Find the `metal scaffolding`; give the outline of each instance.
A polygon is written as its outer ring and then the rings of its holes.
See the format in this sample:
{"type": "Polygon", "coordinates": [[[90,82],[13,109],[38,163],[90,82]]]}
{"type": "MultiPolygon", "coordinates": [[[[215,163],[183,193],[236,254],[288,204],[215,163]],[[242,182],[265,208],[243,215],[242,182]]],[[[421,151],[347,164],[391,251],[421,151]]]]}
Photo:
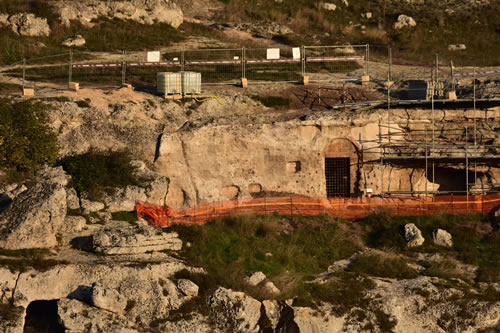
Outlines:
{"type": "Polygon", "coordinates": [[[482,183],[477,184],[478,167],[490,166],[500,166],[500,145],[495,142],[499,135],[496,131],[498,127],[498,120],[488,118],[486,114],[476,109],[475,83],[474,86],[474,95],[472,100],[473,116],[464,121],[445,121],[436,119],[434,107],[434,94],[432,95],[430,119],[400,122],[394,121],[389,93],[387,103],[387,120],[379,119],[377,139],[364,140],[360,134],[359,140],[363,164],[379,164],[382,169],[381,186],[381,195],[416,194],[432,195],[448,193],[481,194],[497,192],[496,188],[500,185],[491,183],[486,186],[482,183]],[[384,184],[385,169],[387,165],[423,168],[426,180],[424,191],[390,191],[391,175],[389,173],[389,184],[384,184]],[[463,169],[465,173],[463,181],[464,191],[434,191],[428,189],[428,182],[435,184],[436,167],[451,167],[457,169],[463,169]],[[474,175],[474,182],[469,179],[472,171],[474,175]],[[364,157],[378,156],[365,161],[364,157]]]}

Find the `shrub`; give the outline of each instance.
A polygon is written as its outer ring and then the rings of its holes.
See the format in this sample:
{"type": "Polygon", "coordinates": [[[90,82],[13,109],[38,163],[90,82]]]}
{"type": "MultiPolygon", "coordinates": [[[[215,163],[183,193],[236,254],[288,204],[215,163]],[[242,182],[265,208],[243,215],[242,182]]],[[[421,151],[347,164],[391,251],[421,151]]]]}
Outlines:
{"type": "Polygon", "coordinates": [[[135,173],[137,168],[131,164],[131,156],[127,151],[117,152],[103,152],[91,151],[81,155],[70,156],[63,159],[59,163],[67,173],[72,176],[73,185],[79,194],[85,193],[89,199],[101,199],[105,193],[112,194],[116,188],[123,188],[129,185],[140,185],[135,173]]]}
{"type": "Polygon", "coordinates": [[[48,125],[48,116],[46,112],[46,106],[39,102],[27,101],[13,103],[7,99],[0,99],[0,168],[20,172],[27,172],[31,173],[40,169],[45,165],[53,165],[56,161],[58,150],[56,140],[56,136],[48,125]]]}

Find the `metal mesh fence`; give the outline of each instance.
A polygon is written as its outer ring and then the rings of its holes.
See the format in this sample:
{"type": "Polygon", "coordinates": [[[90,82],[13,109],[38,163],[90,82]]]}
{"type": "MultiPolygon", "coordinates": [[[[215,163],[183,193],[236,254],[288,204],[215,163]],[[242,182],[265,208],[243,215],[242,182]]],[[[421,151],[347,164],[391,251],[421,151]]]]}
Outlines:
{"type": "Polygon", "coordinates": [[[276,82],[297,82],[302,80],[302,60],[300,54],[300,48],[296,48],[298,52],[294,57],[293,48],[289,47],[284,47],[277,49],[267,49],[263,48],[255,49],[245,49],[245,70],[244,75],[249,81],[276,82]]]}
{"type": "Polygon", "coordinates": [[[212,49],[208,50],[192,50],[184,52],[184,71],[200,72],[204,83],[209,84],[221,83],[224,84],[237,84],[242,77],[243,65],[242,65],[244,54],[243,49],[212,49]]]}
{"type": "Polygon", "coordinates": [[[367,54],[367,45],[356,45],[352,46],[304,46],[304,68],[305,76],[308,76],[311,82],[318,81],[360,81],[363,75],[367,74],[367,64],[366,60],[367,54]]]}
{"type": "Polygon", "coordinates": [[[459,99],[488,99],[500,96],[500,70],[493,68],[462,67],[443,57],[436,56],[436,61],[426,64],[404,63],[392,59],[391,48],[385,45],[340,45],[335,46],[313,46],[268,48],[252,48],[177,50],[162,51],[159,59],[154,62],[147,62],[146,52],[75,52],[29,59],[7,66],[1,67],[0,72],[7,78],[15,80],[25,87],[54,87],[65,88],[69,82],[78,82],[82,88],[99,87],[115,87],[128,83],[137,86],[149,86],[148,91],[154,92],[158,72],[180,72],[185,71],[201,73],[202,88],[211,85],[224,84],[239,85],[241,78],[246,78],[249,84],[293,82],[318,83],[324,90],[323,82],[332,86],[337,85],[339,91],[347,91],[346,85],[360,84],[369,77],[370,83],[364,90],[375,92],[373,96],[360,98],[360,100],[408,100],[413,101],[451,99],[455,97],[459,99]]]}

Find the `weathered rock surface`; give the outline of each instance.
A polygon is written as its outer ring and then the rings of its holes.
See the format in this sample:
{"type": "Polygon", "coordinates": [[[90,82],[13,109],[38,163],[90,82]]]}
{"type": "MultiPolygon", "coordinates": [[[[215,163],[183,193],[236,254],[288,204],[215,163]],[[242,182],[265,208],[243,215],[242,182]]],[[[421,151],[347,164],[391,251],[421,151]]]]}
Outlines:
{"type": "Polygon", "coordinates": [[[0,25],[6,25],[10,27],[12,31],[19,35],[32,37],[35,36],[48,36],[50,33],[50,28],[47,22],[47,19],[38,17],[31,13],[18,13],[10,16],[4,15],[0,15],[0,25]]]}
{"type": "Polygon", "coordinates": [[[420,230],[413,223],[409,223],[404,226],[405,238],[408,247],[413,247],[422,245],[424,243],[425,239],[422,235],[420,230]]]}
{"type": "Polygon", "coordinates": [[[444,230],[440,229],[438,229],[433,232],[433,238],[434,244],[441,246],[448,247],[452,247],[453,245],[452,235],[448,232],[444,230]]]}
{"type": "Polygon", "coordinates": [[[80,201],[77,195],[77,193],[75,189],[73,188],[67,188],[66,190],[66,194],[67,208],[72,209],[79,209],[80,207],[80,201]]]}
{"type": "Polygon", "coordinates": [[[177,282],[177,287],[184,295],[189,296],[196,296],[198,295],[199,287],[193,282],[187,279],[179,279],[177,282]]]}
{"type": "Polygon", "coordinates": [[[321,3],[321,7],[326,10],[333,11],[335,11],[337,6],[335,4],[331,3],[321,3]]]}
{"type": "Polygon", "coordinates": [[[246,278],[246,282],[251,285],[254,286],[258,285],[260,283],[266,279],[266,275],[262,272],[258,271],[260,272],[255,272],[246,278]]]}
{"type": "Polygon", "coordinates": [[[62,44],[63,46],[72,47],[80,47],[85,45],[86,44],[86,40],[80,35],[76,35],[76,36],[69,38],[63,41],[62,44]]]}
{"type": "Polygon", "coordinates": [[[105,196],[104,201],[108,211],[112,212],[123,211],[134,211],[137,200],[146,201],[154,204],[165,205],[165,199],[169,190],[169,181],[168,177],[155,173],[147,169],[143,162],[134,161],[135,165],[139,165],[137,176],[145,186],[128,186],[123,189],[116,189],[114,194],[105,196]]]}
{"type": "Polygon", "coordinates": [[[178,238],[178,234],[174,232],[169,233],[165,233],[158,229],[147,226],[137,226],[124,229],[105,229],[94,235],[93,236],[93,247],[96,252],[112,255],[127,254],[135,254],[153,251],[172,250],[180,250],[182,247],[182,241],[178,238]]]}
{"type": "Polygon", "coordinates": [[[180,8],[174,3],[168,0],[132,0],[112,1],[87,0],[83,1],[52,1],[51,4],[62,22],[69,27],[70,21],[75,20],[87,26],[93,26],[92,21],[100,17],[104,17],[112,19],[130,20],[145,24],[166,23],[176,28],[183,22],[183,14],[180,8]]]}
{"type": "Polygon", "coordinates": [[[100,211],[104,209],[105,208],[105,204],[101,202],[88,200],[86,199],[81,199],[81,207],[83,211],[84,214],[88,214],[100,211]]]}
{"type": "Polygon", "coordinates": [[[85,303],[74,299],[63,298],[58,301],[58,314],[66,331],[70,333],[85,332],[106,332],[129,333],[136,333],[139,332],[131,327],[135,326],[133,322],[131,322],[125,317],[116,313],[93,307],[92,307],[85,303]]]}
{"type": "Polygon", "coordinates": [[[215,291],[210,300],[211,313],[215,320],[217,327],[223,331],[242,332],[259,332],[259,327],[258,322],[260,318],[261,314],[260,310],[261,306],[260,302],[247,295],[242,292],[237,292],[221,287],[215,291]]]}
{"type": "Polygon", "coordinates": [[[92,285],[91,301],[92,305],[96,307],[116,313],[121,314],[123,313],[127,304],[127,300],[122,296],[120,294],[117,290],[109,288],[104,288],[97,285],[92,285]]]}
{"type": "Polygon", "coordinates": [[[448,50],[451,51],[455,51],[466,50],[466,45],[464,44],[452,44],[448,45],[448,50]]]}
{"type": "Polygon", "coordinates": [[[416,26],[416,22],[415,21],[412,17],[402,14],[398,16],[397,20],[398,21],[394,23],[394,29],[400,30],[401,29],[409,27],[414,27],[416,26]]]}
{"type": "Polygon", "coordinates": [[[36,179],[37,183],[32,187],[18,195],[9,206],[6,210],[0,213],[0,247],[7,249],[46,248],[57,246],[58,242],[56,236],[64,223],[64,219],[66,215],[66,195],[65,186],[68,182],[68,178],[64,173],[61,167],[54,169],[48,169],[39,173],[36,179]]]}
{"type": "Polygon", "coordinates": [[[270,281],[269,281],[265,283],[264,286],[267,292],[268,292],[273,295],[277,295],[281,293],[280,289],[276,287],[274,283],[270,281]]]}

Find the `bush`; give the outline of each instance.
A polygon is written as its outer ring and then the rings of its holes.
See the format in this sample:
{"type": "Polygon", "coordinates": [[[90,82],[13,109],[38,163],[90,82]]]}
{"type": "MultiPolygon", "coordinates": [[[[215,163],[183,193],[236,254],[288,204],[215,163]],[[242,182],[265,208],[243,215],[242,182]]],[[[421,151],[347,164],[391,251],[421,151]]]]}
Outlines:
{"type": "Polygon", "coordinates": [[[39,102],[27,101],[13,103],[7,99],[0,99],[0,168],[5,170],[17,172],[34,172],[40,169],[45,165],[53,165],[56,161],[58,150],[56,140],[56,136],[48,125],[48,117],[46,111],[46,106],[39,102]]]}
{"type": "Polygon", "coordinates": [[[92,151],[81,155],[70,156],[63,159],[59,163],[67,173],[72,176],[73,186],[79,194],[85,193],[89,199],[96,200],[102,198],[105,193],[112,194],[116,188],[123,188],[129,185],[139,185],[139,182],[135,174],[137,169],[131,164],[131,156],[127,151],[117,152],[102,152],[92,151]]]}

